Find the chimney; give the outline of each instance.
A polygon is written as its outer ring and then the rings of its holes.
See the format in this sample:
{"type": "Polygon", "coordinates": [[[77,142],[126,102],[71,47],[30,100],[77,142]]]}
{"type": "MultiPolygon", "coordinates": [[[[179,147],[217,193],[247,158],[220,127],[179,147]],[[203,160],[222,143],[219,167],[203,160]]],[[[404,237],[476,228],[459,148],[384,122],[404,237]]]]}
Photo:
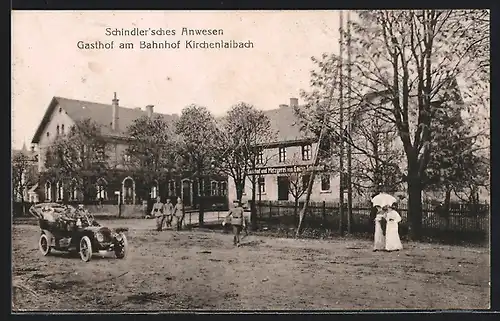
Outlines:
{"type": "Polygon", "coordinates": [[[150,118],[152,118],[153,114],[154,105],[148,105],[146,106],[147,116],[150,118]]]}
{"type": "Polygon", "coordinates": [[[289,106],[285,104],[281,104],[280,103],[279,108],[286,108],[289,106]]]}
{"type": "Polygon", "coordinates": [[[112,101],[112,128],[114,131],[118,131],[119,129],[119,101],[117,98],[116,92],[114,92],[114,97],[112,101]]]}
{"type": "Polygon", "coordinates": [[[290,106],[291,108],[298,107],[298,98],[290,98],[290,106]]]}

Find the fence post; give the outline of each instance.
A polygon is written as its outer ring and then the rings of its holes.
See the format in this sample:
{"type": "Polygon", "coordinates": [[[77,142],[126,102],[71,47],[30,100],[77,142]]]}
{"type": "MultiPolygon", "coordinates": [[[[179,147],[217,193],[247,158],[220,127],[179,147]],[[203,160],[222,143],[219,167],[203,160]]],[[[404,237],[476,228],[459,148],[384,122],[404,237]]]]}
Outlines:
{"type": "Polygon", "coordinates": [[[277,215],[279,219],[280,213],[280,205],[281,205],[278,200],[277,207],[277,215]]]}
{"type": "Polygon", "coordinates": [[[326,203],[324,200],[322,203],[322,212],[323,226],[326,227],[326,203]]]}
{"type": "Polygon", "coordinates": [[[272,203],[273,202],[269,201],[269,218],[273,217],[272,216],[272,203]]]}

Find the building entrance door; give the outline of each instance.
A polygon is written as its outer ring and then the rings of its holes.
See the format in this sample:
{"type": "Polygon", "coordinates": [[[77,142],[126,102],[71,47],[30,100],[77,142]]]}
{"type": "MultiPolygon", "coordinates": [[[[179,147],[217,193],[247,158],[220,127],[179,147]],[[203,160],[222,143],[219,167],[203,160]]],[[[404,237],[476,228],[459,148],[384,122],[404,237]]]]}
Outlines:
{"type": "Polygon", "coordinates": [[[182,201],[184,206],[188,206],[188,207],[192,205],[192,198],[191,181],[187,180],[183,180],[182,183],[182,201]]]}
{"type": "Polygon", "coordinates": [[[289,180],[287,176],[278,176],[278,200],[289,200],[289,180]]]}

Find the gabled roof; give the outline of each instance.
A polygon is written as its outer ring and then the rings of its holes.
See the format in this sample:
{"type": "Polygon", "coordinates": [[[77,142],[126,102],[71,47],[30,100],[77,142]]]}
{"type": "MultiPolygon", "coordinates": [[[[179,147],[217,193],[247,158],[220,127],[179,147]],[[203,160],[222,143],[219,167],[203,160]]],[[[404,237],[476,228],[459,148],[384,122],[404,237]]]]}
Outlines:
{"type": "MultiPolygon", "coordinates": [[[[112,105],[72,99],[61,97],[54,97],[48,107],[43,118],[38,127],[33,138],[32,143],[38,143],[45,128],[50,119],[50,116],[56,107],[60,107],[74,122],[86,119],[90,119],[102,126],[102,134],[109,136],[126,137],[125,133],[127,129],[134,121],[142,116],[148,115],[146,111],[139,108],[129,108],[121,106],[118,107],[119,127],[117,131],[113,131],[111,126],[112,122],[112,105]]],[[[168,122],[172,122],[179,116],[157,113],[153,115],[159,115],[167,119],[168,122]]]]}
{"type": "Polygon", "coordinates": [[[268,110],[264,111],[270,120],[271,130],[276,131],[276,136],[274,140],[277,142],[284,142],[305,140],[311,137],[300,130],[300,125],[299,120],[295,114],[293,108],[289,106],[284,107],[280,107],[277,109],[268,110]]]}
{"type": "MultiPolygon", "coordinates": [[[[60,97],[53,97],[53,98],[42,119],[38,127],[32,140],[32,143],[38,143],[42,134],[46,127],[51,115],[56,107],[60,107],[73,121],[78,121],[86,119],[91,119],[101,125],[103,135],[118,137],[128,137],[125,133],[128,127],[137,119],[148,114],[145,110],[138,108],[130,108],[119,106],[119,131],[113,131],[111,126],[112,122],[112,105],[60,97]]],[[[269,118],[272,131],[276,133],[274,142],[282,142],[301,141],[310,138],[300,128],[299,120],[296,116],[292,107],[287,106],[265,111],[264,112],[269,118]]],[[[168,123],[172,123],[180,116],[157,113],[153,114],[165,117],[168,123]]]]}

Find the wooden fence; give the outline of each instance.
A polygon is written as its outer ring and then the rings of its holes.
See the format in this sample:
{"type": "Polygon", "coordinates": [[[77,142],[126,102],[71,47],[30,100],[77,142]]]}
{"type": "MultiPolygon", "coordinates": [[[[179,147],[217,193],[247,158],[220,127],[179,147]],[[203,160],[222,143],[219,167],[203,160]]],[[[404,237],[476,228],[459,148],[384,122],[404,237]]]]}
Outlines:
{"type": "MultiPolygon", "coordinates": [[[[427,236],[441,238],[454,239],[473,242],[478,241],[483,242],[488,239],[490,229],[489,222],[489,204],[474,205],[462,204],[455,204],[445,213],[440,206],[429,204],[423,204],[422,223],[422,233],[427,236]]],[[[296,212],[294,202],[284,201],[262,201],[256,203],[258,224],[270,227],[289,228],[296,227],[298,223],[300,210],[304,203],[300,202],[296,212]]],[[[303,222],[303,227],[315,229],[319,228],[334,231],[339,231],[339,203],[311,202],[303,222]]],[[[351,224],[351,232],[355,233],[362,232],[372,233],[374,228],[371,216],[371,207],[370,203],[353,204],[351,224]]],[[[405,236],[408,231],[408,210],[405,204],[401,204],[397,209],[403,219],[400,225],[400,233],[405,236]]],[[[347,204],[344,203],[343,230],[347,231],[348,220],[347,215],[347,204]]]]}

